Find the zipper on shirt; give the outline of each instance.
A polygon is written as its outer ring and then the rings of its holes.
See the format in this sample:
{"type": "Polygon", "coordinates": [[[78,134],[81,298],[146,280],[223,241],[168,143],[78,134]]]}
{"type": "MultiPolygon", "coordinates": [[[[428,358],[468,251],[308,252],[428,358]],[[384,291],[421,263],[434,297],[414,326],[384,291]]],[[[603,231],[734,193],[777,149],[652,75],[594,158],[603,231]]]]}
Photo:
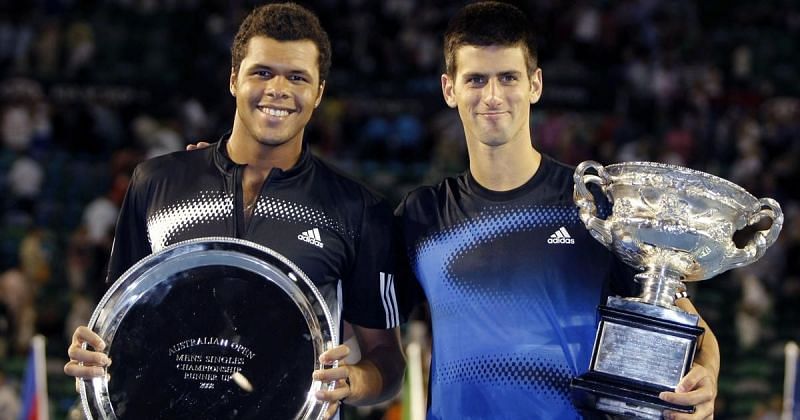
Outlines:
{"type": "Polygon", "coordinates": [[[232,236],[236,238],[243,239],[245,230],[244,221],[244,205],[243,182],[243,165],[236,165],[233,172],[234,188],[234,231],[232,236]]]}
{"type": "MultiPolygon", "coordinates": [[[[244,234],[247,235],[251,232],[254,218],[254,214],[257,209],[257,205],[259,200],[263,197],[268,184],[275,173],[281,169],[276,168],[272,168],[262,183],[256,196],[253,211],[250,218],[249,222],[247,222],[243,231],[244,234]]],[[[242,216],[245,220],[244,212],[243,195],[243,178],[239,188],[242,189],[242,216]]]]}

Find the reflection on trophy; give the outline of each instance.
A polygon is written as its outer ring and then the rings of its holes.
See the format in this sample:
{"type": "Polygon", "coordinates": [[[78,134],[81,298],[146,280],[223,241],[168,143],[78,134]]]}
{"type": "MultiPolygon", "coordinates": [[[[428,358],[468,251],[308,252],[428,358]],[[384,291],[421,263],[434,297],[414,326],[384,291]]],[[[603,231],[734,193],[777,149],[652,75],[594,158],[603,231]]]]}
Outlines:
{"type": "Polygon", "coordinates": [[[665,409],[692,413],[695,408],[668,403],[657,398],[661,391],[673,391],[691,367],[696,349],[704,331],[698,324],[700,317],[683,311],[674,305],[677,295],[685,291],[684,282],[705,280],[730,269],[747,265],[759,259],[778,237],[783,221],[782,210],[775,200],[767,198],[757,199],[736,184],[709,174],[677,166],[648,162],[631,162],[605,166],[587,160],[576,167],[574,195],[581,219],[595,238],[640,272],[634,277],[641,286],[641,294],[634,298],[609,297],[606,305],[599,307],[600,319],[589,371],[571,381],[572,395],[577,406],[625,416],[659,418],[665,409]],[[744,247],[737,247],[733,240],[734,233],[763,220],[772,221],[769,229],[757,231],[744,247]],[[611,214],[605,219],[598,218],[595,199],[587,184],[596,184],[612,205],[611,214]],[[597,174],[586,174],[591,169],[597,174]]]}

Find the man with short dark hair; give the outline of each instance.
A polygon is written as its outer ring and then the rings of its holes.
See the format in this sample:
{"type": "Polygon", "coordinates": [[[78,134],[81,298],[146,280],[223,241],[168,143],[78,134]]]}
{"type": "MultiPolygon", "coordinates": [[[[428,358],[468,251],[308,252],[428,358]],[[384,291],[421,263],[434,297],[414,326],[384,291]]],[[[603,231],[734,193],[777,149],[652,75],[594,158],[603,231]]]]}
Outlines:
{"type": "MultiPolygon", "coordinates": [[[[572,198],[574,169],[538,152],[532,145],[530,122],[531,105],[539,101],[543,88],[542,69],[538,67],[535,42],[530,23],[521,10],[501,2],[479,2],[463,7],[451,21],[444,38],[446,71],[440,78],[446,105],[456,108],[463,124],[469,157],[469,170],[436,186],[419,188],[409,193],[395,212],[402,218],[406,246],[412,271],[427,296],[433,327],[429,419],[485,418],[489,419],[576,418],[580,416],[570,399],[569,380],[587,371],[597,328],[596,308],[610,294],[630,295],[630,278],[621,277],[626,268],[590,234],[581,221],[572,198]],[[554,235],[566,240],[548,240],[554,235]]],[[[702,321],[707,333],[690,372],[682,379],[677,391],[661,393],[662,400],[697,407],[695,415],[666,412],[671,418],[704,418],[712,415],[720,353],[713,334],[702,321]]],[[[404,283],[404,292],[422,298],[413,281],[404,283]]],[[[696,314],[688,299],[678,299],[677,306],[696,314]]]]}
{"type": "MultiPolygon", "coordinates": [[[[312,155],[303,140],[304,129],[322,98],[330,65],[331,48],[327,35],[311,12],[291,2],[261,6],[246,16],[233,42],[229,91],[237,103],[231,135],[200,151],[175,153],[145,161],[135,170],[118,220],[107,281],[114,281],[128,268],[151,253],[178,242],[199,237],[224,236],[241,238],[269,247],[291,260],[314,282],[334,314],[353,325],[362,357],[358,363],[314,372],[315,380],[337,381],[337,389],[317,391],[316,398],[337,403],[346,397],[349,404],[371,404],[393,396],[398,391],[404,365],[396,330],[399,318],[382,298],[395,269],[392,246],[392,209],[382,198],[312,155]],[[303,232],[314,231],[314,238],[302,240],[303,232]]],[[[103,375],[110,361],[102,351],[106,344],[87,327],[79,327],[74,334],[65,371],[70,376],[87,377],[103,375]],[[98,351],[81,349],[83,342],[98,351]]],[[[322,354],[324,364],[342,361],[350,351],[344,344],[322,354]]]]}

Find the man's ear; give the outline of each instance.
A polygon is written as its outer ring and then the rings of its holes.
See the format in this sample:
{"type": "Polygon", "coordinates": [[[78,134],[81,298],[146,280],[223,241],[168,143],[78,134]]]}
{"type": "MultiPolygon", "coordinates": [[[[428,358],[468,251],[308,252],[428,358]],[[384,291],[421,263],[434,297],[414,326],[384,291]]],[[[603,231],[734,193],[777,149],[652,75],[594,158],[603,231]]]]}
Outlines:
{"type": "Polygon", "coordinates": [[[530,103],[533,104],[537,103],[540,99],[542,94],[543,86],[542,72],[541,68],[537,68],[534,72],[530,77],[530,84],[531,82],[530,91],[530,103]]]}
{"type": "Polygon", "coordinates": [[[232,67],[231,70],[229,82],[229,90],[232,96],[236,98],[236,84],[237,74],[236,70],[232,67]]]}
{"type": "Polygon", "coordinates": [[[326,82],[324,80],[320,83],[317,96],[315,101],[314,108],[316,109],[319,105],[321,102],[323,95],[325,87],[326,82]]]}
{"type": "Polygon", "coordinates": [[[441,79],[441,83],[443,96],[446,103],[450,108],[457,108],[457,103],[455,98],[454,89],[455,80],[450,78],[447,74],[442,74],[441,79]]]}

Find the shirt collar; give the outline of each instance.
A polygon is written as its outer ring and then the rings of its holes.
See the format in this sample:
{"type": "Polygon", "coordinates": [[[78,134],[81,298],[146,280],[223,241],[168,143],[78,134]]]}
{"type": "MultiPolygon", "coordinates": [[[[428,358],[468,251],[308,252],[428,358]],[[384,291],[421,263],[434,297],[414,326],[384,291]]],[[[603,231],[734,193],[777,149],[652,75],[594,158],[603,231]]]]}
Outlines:
{"type": "MultiPolygon", "coordinates": [[[[230,138],[230,131],[221,136],[219,140],[210,147],[214,147],[214,161],[219,170],[225,173],[232,173],[236,167],[242,167],[247,166],[235,163],[230,157],[227,150],[227,144],[230,138]]],[[[293,177],[303,172],[311,166],[311,154],[305,140],[302,145],[301,154],[297,162],[290,168],[286,170],[282,170],[278,168],[273,169],[270,175],[273,180],[285,179],[293,177]]]]}

